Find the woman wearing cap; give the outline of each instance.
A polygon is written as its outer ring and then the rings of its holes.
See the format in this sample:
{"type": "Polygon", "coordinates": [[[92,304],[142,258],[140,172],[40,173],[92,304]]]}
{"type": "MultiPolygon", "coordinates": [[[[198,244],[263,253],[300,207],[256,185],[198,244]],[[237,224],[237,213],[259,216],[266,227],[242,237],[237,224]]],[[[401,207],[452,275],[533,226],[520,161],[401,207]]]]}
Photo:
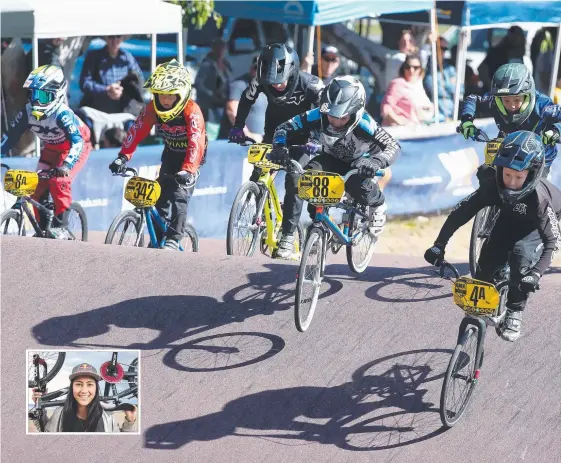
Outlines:
{"type": "MultiPolygon", "coordinates": [[[[94,367],[86,362],[74,367],[69,378],[71,382],[65,403],[62,407],[57,407],[50,418],[43,414],[45,432],[106,432],[110,433],[121,432],[136,432],[136,408],[132,411],[125,411],[125,421],[120,429],[113,414],[108,413],[102,408],[99,391],[99,382],[101,378],[94,367]]],[[[34,391],[32,398],[37,401],[41,396],[42,392],[34,391]]]]}

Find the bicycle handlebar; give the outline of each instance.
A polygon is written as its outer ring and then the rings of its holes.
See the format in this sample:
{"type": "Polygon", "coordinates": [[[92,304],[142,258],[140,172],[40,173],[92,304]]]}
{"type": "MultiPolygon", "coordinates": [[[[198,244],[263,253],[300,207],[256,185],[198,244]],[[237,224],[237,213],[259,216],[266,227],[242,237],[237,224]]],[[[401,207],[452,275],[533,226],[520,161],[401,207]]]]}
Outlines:
{"type": "Polygon", "coordinates": [[[451,279],[449,278],[444,275],[445,271],[447,268],[451,270],[454,274],[456,279],[460,277],[460,275],[458,271],[454,265],[450,263],[445,260],[442,260],[439,266],[440,276],[442,278],[451,279]]]}
{"type": "MultiPolygon", "coordinates": [[[[294,169],[296,173],[301,174],[303,174],[307,171],[305,171],[300,163],[293,159],[290,159],[290,164],[296,169],[294,169]]],[[[353,175],[358,173],[358,169],[353,169],[346,173],[348,174],[343,176],[343,178],[345,182],[353,175]]],[[[376,177],[381,177],[385,176],[385,171],[383,170],[378,170],[375,174],[376,177]]]]}
{"type": "Polygon", "coordinates": [[[122,171],[118,173],[114,173],[113,176],[118,176],[127,177],[138,176],[138,170],[135,168],[127,166],[122,171]],[[130,171],[133,175],[127,175],[130,171]]]}
{"type": "MultiPolygon", "coordinates": [[[[476,128],[474,135],[470,137],[469,138],[474,141],[481,142],[487,142],[491,140],[489,136],[482,130],[478,128],[476,128]]],[[[456,127],[456,133],[461,133],[461,131],[460,126],[456,127]]]]}

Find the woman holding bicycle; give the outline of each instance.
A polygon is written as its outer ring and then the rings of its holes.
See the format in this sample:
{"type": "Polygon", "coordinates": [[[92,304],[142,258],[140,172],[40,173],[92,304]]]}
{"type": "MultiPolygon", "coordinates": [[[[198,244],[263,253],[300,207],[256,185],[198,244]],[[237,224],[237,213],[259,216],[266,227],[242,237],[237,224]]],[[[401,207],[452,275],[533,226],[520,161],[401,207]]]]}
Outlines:
{"type": "Polygon", "coordinates": [[[529,294],[539,289],[539,280],[551,263],[554,252],[561,249],[561,233],[558,220],[561,216],[561,191],[542,176],[545,166],[545,151],[539,135],[528,131],[517,131],[506,136],[493,162],[496,172],[494,179],[481,183],[480,188],[460,202],[450,214],[443,226],[433,246],[425,252],[424,258],[431,264],[439,266],[444,258],[446,245],[457,229],[464,225],[482,209],[488,206],[497,206],[500,210],[499,217],[481,251],[478,270],[473,278],[491,283],[499,272],[508,264],[510,268],[509,288],[506,305],[507,310],[502,327],[502,338],[512,342],[520,337],[522,316],[529,294]]]}
{"type": "MultiPolygon", "coordinates": [[[[45,432],[105,432],[109,433],[122,432],[136,432],[136,408],[132,411],[125,411],[125,419],[122,427],[119,427],[114,416],[103,409],[100,399],[99,384],[101,378],[94,367],[86,362],[74,367],[69,377],[70,384],[64,406],[55,408],[51,418],[47,419],[46,414],[42,415],[45,432]]],[[[42,392],[34,391],[32,397],[35,401],[42,396],[42,392]]]]}
{"type": "MultiPolygon", "coordinates": [[[[171,219],[166,238],[164,249],[179,250],[179,240],[184,236],[188,202],[193,194],[200,167],[204,162],[207,145],[207,139],[204,120],[200,109],[196,102],[191,99],[191,78],[188,70],[175,60],[158,65],[144,86],[154,95],[153,102],[146,107],[129,130],[118,156],[109,166],[110,171],[115,174],[123,172],[137,147],[155,125],[164,139],[165,148],[162,154],[162,163],[158,182],[161,186],[161,195],[155,207],[163,218],[168,216],[171,206],[171,219]]],[[[161,231],[157,227],[156,232],[158,242],[162,241],[161,231]]]]}

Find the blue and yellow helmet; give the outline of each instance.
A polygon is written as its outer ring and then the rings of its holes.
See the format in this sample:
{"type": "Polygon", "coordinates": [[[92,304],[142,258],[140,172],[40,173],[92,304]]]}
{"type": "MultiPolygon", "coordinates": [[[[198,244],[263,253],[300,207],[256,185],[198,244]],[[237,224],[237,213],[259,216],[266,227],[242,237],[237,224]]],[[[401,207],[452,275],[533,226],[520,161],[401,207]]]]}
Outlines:
{"type": "Polygon", "coordinates": [[[27,78],[22,88],[29,88],[28,100],[32,107],[32,115],[38,120],[45,118],[54,113],[59,106],[63,103],[67,89],[67,82],[60,67],[53,65],[43,65],[32,71],[27,78]]]}

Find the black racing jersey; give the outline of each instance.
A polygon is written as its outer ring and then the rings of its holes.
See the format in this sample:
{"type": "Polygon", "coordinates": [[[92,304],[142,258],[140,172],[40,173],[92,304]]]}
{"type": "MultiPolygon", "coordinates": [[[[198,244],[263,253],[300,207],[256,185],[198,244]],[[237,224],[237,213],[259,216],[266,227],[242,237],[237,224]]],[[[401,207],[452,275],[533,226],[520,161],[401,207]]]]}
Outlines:
{"type": "Polygon", "coordinates": [[[509,205],[502,202],[499,195],[496,180],[482,183],[479,189],[458,203],[448,217],[441,230],[436,242],[446,245],[456,230],[465,224],[482,209],[487,206],[500,206],[500,215],[498,220],[512,224],[512,226],[504,228],[521,239],[537,229],[544,244],[543,252],[534,269],[542,275],[551,264],[554,253],[561,249],[561,235],[559,227],[559,219],[561,215],[561,190],[542,177],[534,192],[519,202],[509,205]]]}
{"type": "Polygon", "coordinates": [[[272,138],[275,129],[279,125],[297,115],[305,112],[311,109],[313,104],[318,107],[324,85],[319,78],[303,71],[299,71],[298,80],[294,91],[291,97],[282,105],[275,104],[272,99],[267,94],[255,76],[241,95],[234,126],[239,128],[243,128],[251,107],[255,102],[262,91],[267,96],[268,104],[265,115],[265,132],[267,140],[272,138]]]}

